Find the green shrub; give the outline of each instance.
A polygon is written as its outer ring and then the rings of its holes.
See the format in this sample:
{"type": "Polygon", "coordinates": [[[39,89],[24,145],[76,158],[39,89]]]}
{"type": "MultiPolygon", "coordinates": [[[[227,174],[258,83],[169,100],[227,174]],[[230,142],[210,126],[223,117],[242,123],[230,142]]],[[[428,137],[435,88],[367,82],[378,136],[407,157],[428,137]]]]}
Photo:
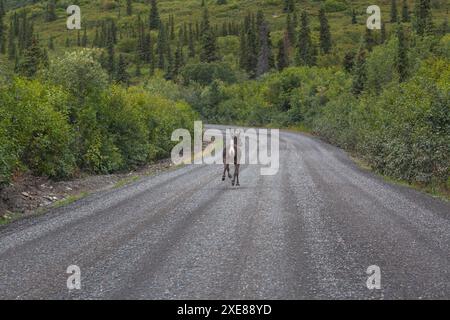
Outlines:
{"type": "Polygon", "coordinates": [[[198,63],[194,64],[190,64],[184,67],[182,71],[183,80],[186,85],[192,82],[196,82],[202,85],[207,85],[211,84],[215,80],[219,80],[226,83],[232,83],[236,82],[237,78],[234,72],[230,66],[224,63],[198,63]]]}
{"type": "Polygon", "coordinates": [[[3,114],[1,122],[2,140],[7,139],[0,148],[3,153],[11,152],[10,156],[4,157],[5,166],[2,170],[2,176],[8,176],[19,161],[36,175],[46,175],[53,178],[63,178],[68,177],[73,173],[75,166],[75,159],[71,147],[73,143],[73,132],[68,122],[66,105],[68,104],[68,95],[60,88],[43,84],[37,81],[31,81],[16,79],[13,84],[1,92],[0,108],[3,114]]]}

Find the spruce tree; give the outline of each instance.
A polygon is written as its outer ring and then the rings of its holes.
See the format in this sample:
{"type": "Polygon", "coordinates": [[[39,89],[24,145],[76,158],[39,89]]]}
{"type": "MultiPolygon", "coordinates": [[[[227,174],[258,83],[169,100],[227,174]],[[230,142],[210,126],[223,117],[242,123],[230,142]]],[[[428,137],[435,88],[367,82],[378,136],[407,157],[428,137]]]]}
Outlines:
{"type": "Polygon", "coordinates": [[[391,23],[396,23],[398,20],[398,15],[397,4],[396,0],[391,0],[391,9],[390,13],[391,17],[391,23]]]}
{"type": "Polygon", "coordinates": [[[209,15],[208,10],[209,9],[205,8],[203,16],[202,25],[202,32],[201,45],[200,60],[207,63],[216,61],[218,58],[216,41],[216,37],[213,30],[211,28],[209,21],[209,15]]]}
{"type": "Polygon", "coordinates": [[[398,27],[397,32],[398,44],[397,59],[396,63],[397,69],[397,71],[399,75],[399,81],[401,82],[405,81],[408,75],[408,69],[407,52],[407,48],[406,44],[405,37],[402,25],[400,24],[398,27]]]}
{"type": "Polygon", "coordinates": [[[286,28],[289,41],[292,45],[295,45],[296,40],[295,37],[296,29],[294,25],[294,22],[291,16],[291,14],[287,14],[286,23],[286,28]]]}
{"type": "Polygon", "coordinates": [[[81,39],[80,30],[78,30],[77,33],[77,46],[80,47],[81,47],[81,39]]]}
{"type": "Polygon", "coordinates": [[[126,0],[126,12],[127,16],[131,16],[132,14],[132,0],[126,0]]]}
{"type": "Polygon", "coordinates": [[[354,69],[353,81],[352,90],[353,94],[358,95],[360,95],[363,91],[364,90],[367,79],[366,61],[366,57],[367,53],[363,45],[361,45],[357,54],[354,69]]]}
{"type": "Polygon", "coordinates": [[[174,65],[173,72],[174,78],[175,78],[179,75],[182,68],[184,64],[184,58],[183,47],[181,43],[178,43],[177,49],[176,49],[174,65]]]}
{"type": "Polygon", "coordinates": [[[56,10],[56,1],[54,0],[49,0],[47,4],[46,21],[49,22],[54,21],[57,19],[56,10]]]}
{"type": "Polygon", "coordinates": [[[174,59],[171,48],[170,44],[168,44],[167,49],[167,68],[166,72],[165,77],[166,80],[170,80],[174,79],[174,59]]]}
{"type": "Polygon", "coordinates": [[[87,31],[85,27],[84,30],[84,31],[81,42],[81,46],[85,48],[88,46],[88,40],[87,31]]]}
{"type": "Polygon", "coordinates": [[[433,31],[433,26],[431,8],[431,4],[430,0],[416,0],[415,4],[414,17],[414,27],[417,33],[422,36],[427,34],[431,34],[433,31]]]}
{"type": "Polygon", "coordinates": [[[194,34],[192,28],[192,24],[189,24],[189,44],[188,42],[189,57],[191,58],[195,57],[196,53],[195,51],[194,34]]]}
{"type": "Polygon", "coordinates": [[[371,29],[367,28],[366,29],[364,40],[365,46],[368,51],[372,51],[373,47],[376,45],[376,41],[374,37],[373,31],[371,29]]]}
{"type": "Polygon", "coordinates": [[[5,54],[6,52],[6,29],[3,20],[3,15],[0,15],[0,54],[5,54]]]}
{"type": "Polygon", "coordinates": [[[111,78],[112,78],[115,72],[115,54],[114,45],[112,41],[111,40],[108,42],[107,49],[106,68],[107,71],[111,78]]]}
{"type": "Polygon", "coordinates": [[[160,27],[161,23],[158,9],[157,2],[156,0],[151,0],[151,6],[149,20],[149,25],[150,29],[155,30],[156,30],[160,27]]]}
{"type": "Polygon", "coordinates": [[[278,45],[277,66],[277,70],[281,71],[287,67],[289,66],[289,41],[288,36],[286,33],[283,38],[279,40],[278,45]]]}
{"type": "Polygon", "coordinates": [[[346,72],[350,73],[353,71],[355,55],[353,52],[346,52],[344,56],[343,65],[343,67],[346,72]]]}
{"type": "Polygon", "coordinates": [[[148,48],[148,56],[149,54],[148,62],[150,66],[150,74],[152,75],[154,72],[156,66],[154,50],[154,43],[152,40],[151,36],[149,34],[149,40],[150,40],[148,48]]]}
{"type": "Polygon", "coordinates": [[[175,40],[175,24],[173,15],[171,15],[170,14],[169,19],[170,40],[175,40]]]}
{"type": "Polygon", "coordinates": [[[17,54],[17,50],[14,32],[13,23],[12,21],[10,24],[8,36],[8,60],[12,61],[15,60],[16,60],[17,54]]]}
{"type": "Polygon", "coordinates": [[[37,38],[33,37],[31,44],[24,52],[23,61],[19,65],[20,73],[27,77],[31,78],[36,75],[40,67],[42,60],[43,55],[42,54],[37,38]]]}
{"type": "Polygon", "coordinates": [[[158,36],[157,43],[157,47],[158,63],[157,67],[162,70],[166,69],[165,68],[165,62],[166,44],[166,40],[165,29],[163,24],[161,24],[158,36]]]}
{"type": "Polygon", "coordinates": [[[256,26],[254,16],[248,14],[246,21],[246,25],[245,29],[247,30],[246,39],[246,70],[252,79],[256,76],[258,53],[258,49],[256,31],[256,26]]]}
{"type": "Polygon", "coordinates": [[[403,0],[402,11],[402,22],[409,22],[410,20],[409,9],[407,0],[403,0]]]}
{"type": "Polygon", "coordinates": [[[260,76],[266,73],[270,70],[270,66],[269,62],[271,54],[271,50],[269,46],[269,39],[268,41],[269,33],[269,29],[267,24],[264,20],[260,26],[259,33],[259,42],[260,48],[259,52],[256,72],[256,76],[260,76]]]}
{"type": "Polygon", "coordinates": [[[247,53],[248,47],[247,49],[246,33],[242,30],[240,34],[240,48],[239,65],[241,69],[246,70],[247,70],[247,53]]]}
{"type": "Polygon", "coordinates": [[[315,65],[316,61],[316,50],[313,43],[311,38],[311,34],[309,26],[309,20],[306,11],[303,11],[301,17],[301,23],[298,41],[297,45],[298,47],[298,52],[297,56],[298,64],[303,65],[311,66],[315,65]]]}
{"type": "Polygon", "coordinates": [[[5,17],[6,13],[6,9],[5,5],[4,0],[0,0],[0,15],[1,17],[5,17]]]}
{"type": "Polygon", "coordinates": [[[147,63],[151,63],[152,57],[152,47],[153,49],[152,39],[150,33],[147,33],[144,37],[142,52],[142,59],[147,63]]]}
{"type": "Polygon", "coordinates": [[[119,60],[117,66],[117,70],[115,78],[116,81],[120,83],[128,85],[130,77],[127,71],[127,64],[123,55],[121,53],[119,56],[119,60]]]}
{"type": "Polygon", "coordinates": [[[448,20],[447,16],[444,21],[442,23],[440,28],[440,32],[442,36],[445,36],[449,31],[449,27],[448,20]]]}
{"type": "Polygon", "coordinates": [[[386,24],[383,22],[381,22],[381,27],[380,44],[381,44],[385,43],[387,39],[386,28],[386,24]]]}
{"type": "Polygon", "coordinates": [[[325,12],[325,11],[322,7],[319,11],[320,29],[320,47],[323,53],[328,54],[330,51],[332,46],[330,29],[327,18],[325,12]]]}
{"type": "Polygon", "coordinates": [[[286,12],[290,13],[294,12],[295,8],[295,4],[294,0],[284,0],[284,9],[283,7],[284,12],[286,12]]]}

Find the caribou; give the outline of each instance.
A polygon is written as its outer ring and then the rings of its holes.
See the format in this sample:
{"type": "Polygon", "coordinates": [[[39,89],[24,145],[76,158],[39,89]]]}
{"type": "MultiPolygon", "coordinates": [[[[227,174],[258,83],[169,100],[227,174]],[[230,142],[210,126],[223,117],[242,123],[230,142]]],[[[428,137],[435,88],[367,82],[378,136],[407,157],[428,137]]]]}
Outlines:
{"type": "Polygon", "coordinates": [[[229,179],[232,179],[232,186],[240,186],[239,176],[241,155],[241,150],[240,131],[235,129],[232,133],[232,140],[230,144],[226,142],[223,151],[223,157],[224,169],[222,179],[225,182],[227,174],[229,179]],[[230,164],[234,164],[234,175],[231,175],[230,168],[230,164]]]}

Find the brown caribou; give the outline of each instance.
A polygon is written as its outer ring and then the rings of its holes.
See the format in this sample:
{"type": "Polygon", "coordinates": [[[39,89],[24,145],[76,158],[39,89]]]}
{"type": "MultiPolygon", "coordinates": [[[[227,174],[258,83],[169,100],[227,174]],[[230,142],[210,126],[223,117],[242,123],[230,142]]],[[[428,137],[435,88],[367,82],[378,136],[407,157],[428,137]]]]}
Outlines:
{"type": "Polygon", "coordinates": [[[227,172],[229,179],[232,179],[232,186],[240,186],[239,176],[240,168],[241,147],[240,144],[240,132],[235,130],[232,136],[232,143],[231,143],[223,149],[223,156],[224,170],[222,178],[222,182],[226,180],[227,172]],[[235,167],[234,175],[232,176],[230,172],[230,166],[233,162],[235,167]]]}

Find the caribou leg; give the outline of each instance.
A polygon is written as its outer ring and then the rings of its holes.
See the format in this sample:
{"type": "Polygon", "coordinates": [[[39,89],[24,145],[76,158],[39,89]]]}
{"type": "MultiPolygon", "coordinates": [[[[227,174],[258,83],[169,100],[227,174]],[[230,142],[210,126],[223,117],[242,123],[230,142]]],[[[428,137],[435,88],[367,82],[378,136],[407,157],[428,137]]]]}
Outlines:
{"type": "Polygon", "coordinates": [[[229,164],[225,164],[224,167],[224,172],[223,174],[222,181],[225,181],[226,177],[226,174],[228,170],[228,174],[230,177],[229,168],[229,164]]]}
{"type": "Polygon", "coordinates": [[[232,186],[240,186],[239,179],[239,169],[240,165],[238,164],[237,164],[235,166],[234,176],[233,177],[232,186]]]}

